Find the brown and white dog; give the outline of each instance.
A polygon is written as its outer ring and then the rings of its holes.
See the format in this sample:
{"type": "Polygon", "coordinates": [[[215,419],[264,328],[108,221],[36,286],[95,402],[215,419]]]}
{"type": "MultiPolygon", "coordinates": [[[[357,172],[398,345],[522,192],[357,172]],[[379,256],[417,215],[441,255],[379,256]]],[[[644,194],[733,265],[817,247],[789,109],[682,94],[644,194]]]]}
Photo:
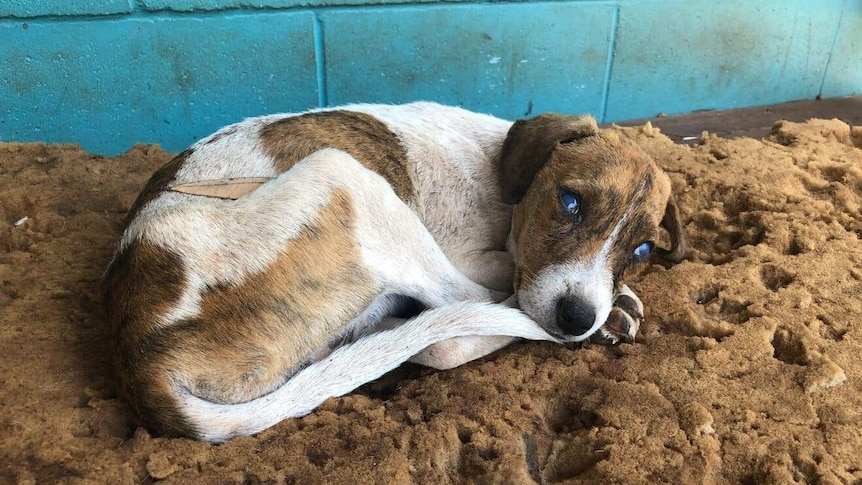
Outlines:
{"type": "Polygon", "coordinates": [[[493,352],[519,337],[573,344],[592,337],[609,343],[633,339],[642,316],[641,301],[619,281],[625,269],[650,257],[660,224],[668,230],[673,249],[656,251],[666,260],[679,261],[685,253],[685,241],[668,178],[643,151],[612,132],[600,132],[592,118],[547,114],[514,123],[429,102],[399,106],[366,105],[249,119],[223,129],[189,148],[155,173],[129,212],[129,220],[106,274],[106,302],[117,345],[120,389],[144,425],[153,431],[218,441],[258,432],[286,418],[305,415],[329,397],[342,395],[409,360],[445,370],[493,352]],[[181,190],[200,181],[263,179],[240,197],[210,197],[181,190]]]}

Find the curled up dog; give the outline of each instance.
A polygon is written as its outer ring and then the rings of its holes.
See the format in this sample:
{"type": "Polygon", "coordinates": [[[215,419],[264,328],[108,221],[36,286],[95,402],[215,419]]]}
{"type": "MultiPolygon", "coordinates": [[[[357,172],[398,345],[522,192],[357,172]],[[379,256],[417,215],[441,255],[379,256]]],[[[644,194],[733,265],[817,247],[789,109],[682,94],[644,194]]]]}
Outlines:
{"type": "Polygon", "coordinates": [[[490,353],[520,338],[575,344],[589,339],[610,343],[633,340],[642,316],[642,302],[620,281],[625,270],[654,256],[675,263],[683,258],[687,246],[668,178],[642,150],[612,132],[600,131],[592,118],[548,114],[514,122],[431,103],[400,105],[355,105],[300,114],[253,118],[225,128],[190,147],[154,174],[131,209],[127,225],[106,274],[106,302],[116,344],[119,387],[143,425],[156,432],[219,441],[259,432],[283,419],[307,414],[327,398],[344,394],[409,360],[440,369],[452,368],[490,353]],[[671,249],[654,248],[660,225],[670,233],[671,249]],[[234,179],[227,188],[207,184],[234,179]]]}

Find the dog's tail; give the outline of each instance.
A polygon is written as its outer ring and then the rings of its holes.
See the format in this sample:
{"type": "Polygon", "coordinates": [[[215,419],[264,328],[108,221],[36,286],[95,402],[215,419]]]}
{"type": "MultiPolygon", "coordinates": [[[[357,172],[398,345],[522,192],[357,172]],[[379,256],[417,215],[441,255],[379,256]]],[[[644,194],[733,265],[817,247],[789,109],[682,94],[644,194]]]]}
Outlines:
{"type": "Polygon", "coordinates": [[[476,302],[461,302],[443,307],[427,310],[397,327],[371,334],[343,347],[338,348],[325,358],[306,367],[273,392],[250,401],[238,404],[216,404],[197,397],[185,391],[179,395],[180,408],[188,421],[198,431],[197,438],[214,442],[225,441],[234,437],[257,433],[287,418],[305,416],[329,398],[343,395],[397,367],[432,344],[456,337],[475,336],[504,336],[538,340],[557,341],[519,310],[496,304],[476,302]]]}

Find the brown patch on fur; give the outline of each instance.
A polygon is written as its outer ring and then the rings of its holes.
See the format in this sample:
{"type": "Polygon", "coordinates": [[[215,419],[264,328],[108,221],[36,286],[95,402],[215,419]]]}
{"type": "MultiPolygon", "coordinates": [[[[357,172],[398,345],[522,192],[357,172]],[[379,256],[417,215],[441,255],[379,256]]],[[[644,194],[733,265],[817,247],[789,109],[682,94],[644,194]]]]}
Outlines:
{"type": "Polygon", "coordinates": [[[145,366],[151,333],[158,323],[159,316],[168,312],[179,301],[186,283],[182,261],[177,255],[144,241],[134,241],[123,251],[117,255],[109,267],[104,282],[106,288],[105,297],[107,313],[117,347],[115,362],[118,392],[131,406],[141,424],[155,431],[191,435],[195,432],[179,413],[173,396],[164,376],[152,375],[145,366]]]}
{"type": "MultiPolygon", "coordinates": [[[[206,400],[221,403],[244,402],[273,391],[289,378],[314,349],[321,348],[370,302],[379,290],[372,282],[371,274],[361,263],[359,249],[354,237],[355,216],[349,195],[343,191],[334,191],[328,205],[296,238],[292,240],[265,271],[249,275],[238,283],[208,289],[203,293],[200,315],[162,328],[157,327],[157,318],[178,301],[180,292],[174,283],[169,294],[154,302],[152,295],[161,293],[156,280],[140,280],[148,260],[166,260],[167,252],[139,254],[142,265],[120,267],[119,278],[130,288],[134,284],[135,293],[124,292],[110,302],[119,317],[125,316],[127,322],[121,322],[120,342],[125,359],[120,362],[121,371],[128,376],[125,385],[130,386],[132,404],[146,426],[157,432],[194,436],[194,432],[182,418],[171,397],[170,383],[206,400]]],[[[172,280],[183,274],[161,267],[150,271],[156,274],[167,273],[172,280]]]]}
{"type": "Polygon", "coordinates": [[[279,170],[286,171],[301,160],[320,149],[331,148],[342,150],[355,158],[365,167],[379,174],[387,180],[397,195],[405,202],[412,202],[414,195],[414,186],[407,170],[407,155],[397,136],[388,129],[382,122],[367,114],[347,111],[327,111],[296,116],[277,121],[263,128],[261,132],[262,143],[265,150],[274,160],[279,170]]]}
{"type": "Polygon", "coordinates": [[[535,176],[548,160],[558,145],[572,142],[597,134],[598,130],[595,119],[587,116],[568,116],[551,113],[545,113],[530,119],[516,121],[509,130],[502,149],[499,172],[502,200],[508,204],[516,204],[524,197],[535,176]]]}
{"type": "Polygon", "coordinates": [[[654,239],[670,193],[670,181],[643,151],[609,131],[576,142],[558,145],[543,168],[539,171],[521,203],[516,207],[513,222],[518,251],[519,274],[515,281],[518,287],[549,264],[571,261],[587,261],[596,255],[618,224],[629,207],[634,207],[611,252],[610,269],[617,279],[632,262],[632,252],[641,242],[654,239]],[[564,212],[559,199],[561,188],[580,194],[581,202],[579,214],[575,218],[564,212]]]}

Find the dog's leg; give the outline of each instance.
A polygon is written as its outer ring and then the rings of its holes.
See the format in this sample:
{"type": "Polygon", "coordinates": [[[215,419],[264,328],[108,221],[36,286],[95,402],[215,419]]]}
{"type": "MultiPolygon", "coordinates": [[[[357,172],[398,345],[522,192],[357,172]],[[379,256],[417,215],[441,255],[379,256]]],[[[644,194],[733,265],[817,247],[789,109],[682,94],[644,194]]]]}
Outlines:
{"type": "Polygon", "coordinates": [[[387,293],[407,296],[418,301],[428,308],[435,308],[461,301],[475,301],[498,302],[508,297],[511,291],[497,291],[488,288],[468,277],[451,262],[423,223],[412,209],[397,197],[391,189],[381,188],[365,196],[356,198],[364,205],[358,211],[364,219],[356,226],[364,259],[368,267],[374,268],[386,289],[387,293]]]}
{"type": "Polygon", "coordinates": [[[418,354],[410,358],[410,362],[418,363],[424,366],[442,370],[451,369],[490,354],[512,343],[516,338],[505,336],[464,336],[446,340],[430,346],[418,354]]]}
{"type": "MultiPolygon", "coordinates": [[[[441,370],[451,369],[490,354],[513,343],[518,338],[501,335],[481,336],[471,335],[445,340],[431,345],[410,359],[414,363],[441,370]]],[[[499,304],[514,309],[518,308],[517,295],[513,294],[506,300],[499,304]]]]}
{"type": "MultiPolygon", "coordinates": [[[[417,354],[410,357],[408,361],[439,370],[448,370],[490,354],[514,342],[518,338],[501,335],[482,336],[476,335],[470,335],[448,339],[430,345],[417,354]]],[[[328,355],[336,348],[352,344],[371,335],[397,328],[405,324],[409,319],[393,317],[385,317],[373,327],[367,327],[357,334],[349,336],[337,346],[317,356],[312,360],[320,360],[328,355]]],[[[489,327],[493,327],[494,323],[488,322],[489,327]]]]}
{"type": "Polygon", "coordinates": [[[594,335],[589,338],[589,342],[610,345],[614,345],[624,342],[633,343],[643,318],[644,307],[640,299],[627,285],[623,285],[619,292],[615,295],[612,309],[606,322],[594,335]]]}
{"type": "Polygon", "coordinates": [[[515,266],[513,257],[508,251],[487,250],[483,251],[476,251],[468,253],[461,261],[457,261],[456,265],[462,269],[465,275],[473,281],[487,288],[511,294],[513,290],[513,281],[515,266]]]}
{"type": "MultiPolygon", "coordinates": [[[[508,345],[518,338],[501,335],[480,336],[476,335],[467,335],[446,340],[430,345],[409,359],[410,362],[441,370],[450,369],[487,355],[508,345]]],[[[373,325],[364,326],[361,330],[351,334],[330,351],[337,347],[349,345],[372,334],[394,329],[411,320],[406,318],[387,316],[380,319],[373,325]]],[[[502,307],[517,309],[516,295],[512,295],[509,299],[498,304],[502,307]]],[[[326,356],[328,352],[319,356],[315,361],[326,356]]],[[[530,320],[526,315],[522,315],[525,319],[530,320]]]]}

